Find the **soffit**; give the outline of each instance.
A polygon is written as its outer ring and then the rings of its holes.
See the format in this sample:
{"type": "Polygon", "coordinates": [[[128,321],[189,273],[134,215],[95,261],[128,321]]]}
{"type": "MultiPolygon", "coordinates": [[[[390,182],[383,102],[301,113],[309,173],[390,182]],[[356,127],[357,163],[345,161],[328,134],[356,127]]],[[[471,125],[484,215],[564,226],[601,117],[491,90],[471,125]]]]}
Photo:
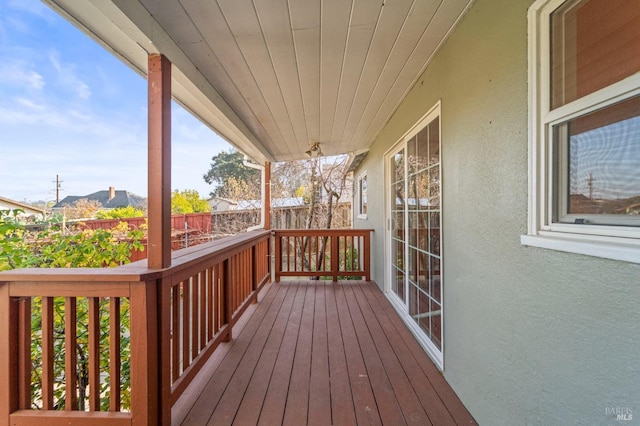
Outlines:
{"type": "Polygon", "coordinates": [[[142,74],[146,74],[146,54],[164,53],[173,62],[174,98],[227,140],[258,161],[280,161],[304,158],[312,142],[319,141],[324,155],[360,152],[368,148],[426,67],[430,59],[467,8],[471,0],[216,0],[120,0],[106,1],[46,0],[54,8],[142,74]]]}

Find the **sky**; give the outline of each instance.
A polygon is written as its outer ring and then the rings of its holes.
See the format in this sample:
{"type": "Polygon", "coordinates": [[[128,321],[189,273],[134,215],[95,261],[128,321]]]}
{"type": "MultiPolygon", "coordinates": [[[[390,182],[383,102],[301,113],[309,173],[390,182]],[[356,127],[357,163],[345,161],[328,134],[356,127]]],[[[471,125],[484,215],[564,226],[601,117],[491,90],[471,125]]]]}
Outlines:
{"type": "MultiPolygon", "coordinates": [[[[0,0],[0,196],[18,201],[55,200],[55,178],[59,174],[61,182],[60,198],[71,195],[81,196],[113,187],[147,197],[147,85],[145,80],[96,43],[38,0],[0,0]]],[[[209,169],[211,157],[230,148],[229,144],[174,102],[172,108],[172,189],[196,189],[205,199],[213,188],[201,178],[209,169]]]]}

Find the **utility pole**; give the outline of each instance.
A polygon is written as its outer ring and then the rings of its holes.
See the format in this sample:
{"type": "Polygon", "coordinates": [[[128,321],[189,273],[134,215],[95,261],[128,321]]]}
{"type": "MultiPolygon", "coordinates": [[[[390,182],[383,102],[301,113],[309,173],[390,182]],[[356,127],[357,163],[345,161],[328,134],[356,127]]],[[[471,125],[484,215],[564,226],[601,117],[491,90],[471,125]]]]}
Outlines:
{"type": "Polygon", "coordinates": [[[592,175],[592,173],[591,172],[587,181],[587,185],[589,190],[589,199],[592,200],[593,198],[593,190],[594,184],[593,186],[594,179],[592,175]]]}
{"type": "Polygon", "coordinates": [[[58,204],[60,200],[59,199],[59,193],[61,186],[62,181],[59,179],[59,175],[56,175],[56,180],[54,181],[55,185],[56,199],[56,204],[58,204]]]}

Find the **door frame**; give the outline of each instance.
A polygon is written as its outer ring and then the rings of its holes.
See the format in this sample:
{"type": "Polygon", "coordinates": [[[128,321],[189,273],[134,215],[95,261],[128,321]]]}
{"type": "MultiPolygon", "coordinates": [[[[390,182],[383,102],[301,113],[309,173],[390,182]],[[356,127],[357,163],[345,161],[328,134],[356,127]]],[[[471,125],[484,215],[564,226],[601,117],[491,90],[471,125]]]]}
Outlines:
{"type": "MultiPolygon", "coordinates": [[[[383,153],[384,183],[384,220],[385,224],[384,241],[384,294],[420,344],[441,371],[444,371],[445,330],[444,309],[444,283],[443,226],[443,207],[442,200],[443,196],[442,143],[442,124],[441,99],[424,115],[387,150],[383,153]],[[407,148],[407,140],[414,136],[427,125],[437,117],[439,117],[439,153],[440,175],[440,257],[441,301],[441,349],[437,348],[411,317],[408,312],[408,274],[405,274],[404,284],[407,301],[403,302],[392,290],[393,268],[391,264],[391,245],[393,241],[391,237],[391,203],[395,202],[390,189],[391,181],[389,161],[400,149],[404,149],[406,156],[407,148]]],[[[408,260],[408,241],[405,235],[404,258],[408,260]]],[[[405,231],[408,225],[407,211],[405,208],[405,231]]],[[[405,183],[407,178],[407,167],[405,158],[405,183]]]]}

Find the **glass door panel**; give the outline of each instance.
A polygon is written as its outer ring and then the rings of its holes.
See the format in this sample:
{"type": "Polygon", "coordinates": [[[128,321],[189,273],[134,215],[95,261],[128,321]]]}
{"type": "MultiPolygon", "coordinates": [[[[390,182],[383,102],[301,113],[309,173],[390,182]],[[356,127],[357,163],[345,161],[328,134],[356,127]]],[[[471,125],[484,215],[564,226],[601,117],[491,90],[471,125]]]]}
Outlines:
{"type": "Polygon", "coordinates": [[[442,359],[442,280],[440,272],[441,260],[441,228],[440,141],[439,116],[435,113],[433,118],[426,121],[422,128],[404,141],[398,148],[387,157],[387,165],[389,172],[389,202],[391,269],[391,291],[396,294],[402,303],[405,313],[418,328],[428,342],[427,346],[437,359],[442,359]]]}

